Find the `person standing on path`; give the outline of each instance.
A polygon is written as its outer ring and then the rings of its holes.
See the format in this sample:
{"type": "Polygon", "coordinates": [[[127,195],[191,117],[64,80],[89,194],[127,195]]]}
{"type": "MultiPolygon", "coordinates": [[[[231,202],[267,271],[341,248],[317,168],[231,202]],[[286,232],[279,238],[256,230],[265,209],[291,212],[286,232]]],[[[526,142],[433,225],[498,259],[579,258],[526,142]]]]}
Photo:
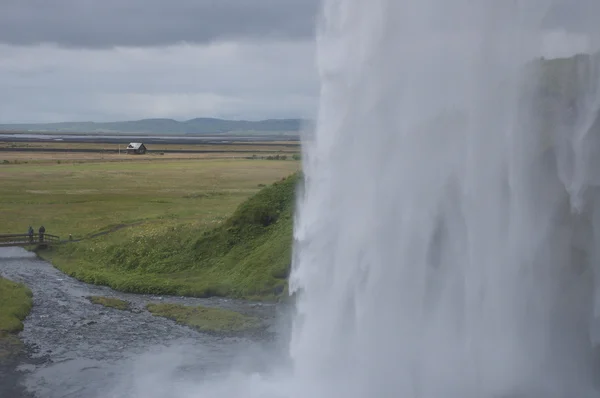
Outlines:
{"type": "Polygon", "coordinates": [[[44,239],[45,227],[42,225],[39,229],[39,242],[42,243],[44,239]]]}
{"type": "Polygon", "coordinates": [[[32,227],[33,226],[29,226],[28,232],[29,238],[30,243],[33,243],[33,239],[34,231],[32,227]]]}

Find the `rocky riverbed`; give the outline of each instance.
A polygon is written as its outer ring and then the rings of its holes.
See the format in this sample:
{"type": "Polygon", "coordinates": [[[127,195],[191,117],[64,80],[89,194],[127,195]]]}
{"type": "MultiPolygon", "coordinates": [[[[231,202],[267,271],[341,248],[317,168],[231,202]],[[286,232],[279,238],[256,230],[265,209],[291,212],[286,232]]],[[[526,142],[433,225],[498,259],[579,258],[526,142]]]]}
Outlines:
{"type": "Polygon", "coordinates": [[[2,248],[0,252],[0,275],[11,280],[24,283],[33,291],[34,308],[24,323],[25,327],[20,336],[25,345],[24,353],[14,361],[0,366],[0,396],[57,398],[61,397],[125,397],[148,396],[147,387],[157,394],[155,383],[159,380],[179,380],[190,378],[197,380],[212,374],[226,371],[235,363],[236,367],[258,370],[273,358],[268,352],[274,346],[273,341],[258,341],[254,338],[230,337],[200,333],[167,319],[151,315],[145,308],[148,302],[164,302],[191,305],[216,306],[258,317],[265,323],[269,332],[274,333],[281,325],[276,304],[262,304],[224,299],[203,299],[149,296],[119,293],[105,287],[87,285],[63,274],[48,263],[37,258],[34,254],[18,248],[2,248]],[[128,301],[132,306],[129,312],[90,303],[88,296],[113,297],[128,301]]]}

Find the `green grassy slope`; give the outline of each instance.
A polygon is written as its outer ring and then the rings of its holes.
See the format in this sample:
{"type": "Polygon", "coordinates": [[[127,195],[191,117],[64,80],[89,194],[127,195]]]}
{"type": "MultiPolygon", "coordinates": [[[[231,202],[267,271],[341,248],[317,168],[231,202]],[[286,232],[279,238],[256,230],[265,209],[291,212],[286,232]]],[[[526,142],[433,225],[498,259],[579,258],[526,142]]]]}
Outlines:
{"type": "Polygon", "coordinates": [[[293,215],[295,189],[301,176],[297,173],[262,189],[240,205],[231,217],[213,229],[200,230],[196,227],[174,226],[166,230],[137,235],[118,243],[111,239],[97,238],[93,244],[68,244],[40,254],[68,274],[89,283],[108,285],[118,290],[141,293],[187,295],[200,297],[215,296],[247,297],[268,299],[281,293],[285,288],[288,269],[291,260],[293,215]]]}

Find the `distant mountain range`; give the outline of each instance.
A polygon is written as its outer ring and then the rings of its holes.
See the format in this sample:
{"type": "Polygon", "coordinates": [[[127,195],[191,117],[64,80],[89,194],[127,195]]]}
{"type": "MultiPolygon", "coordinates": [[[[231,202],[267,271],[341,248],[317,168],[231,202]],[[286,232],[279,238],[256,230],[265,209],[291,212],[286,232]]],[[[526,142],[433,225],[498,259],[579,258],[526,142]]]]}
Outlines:
{"type": "Polygon", "coordinates": [[[171,119],[145,119],[134,121],[110,122],[99,123],[93,122],[74,122],[19,124],[0,124],[0,131],[21,131],[79,133],[133,133],[156,134],[192,134],[196,135],[233,133],[238,134],[274,134],[299,133],[308,121],[301,119],[271,119],[258,121],[230,120],[211,118],[197,118],[185,121],[178,121],[171,119]]]}

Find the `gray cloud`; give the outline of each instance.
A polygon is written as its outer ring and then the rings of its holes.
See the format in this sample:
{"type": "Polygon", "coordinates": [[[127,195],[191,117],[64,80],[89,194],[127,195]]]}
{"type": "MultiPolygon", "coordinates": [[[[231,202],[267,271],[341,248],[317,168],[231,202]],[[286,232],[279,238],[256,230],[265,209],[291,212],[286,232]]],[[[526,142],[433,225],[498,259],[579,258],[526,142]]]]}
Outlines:
{"type": "Polygon", "coordinates": [[[177,45],[166,47],[78,49],[47,45],[31,47],[0,45],[0,88],[0,123],[74,121],[103,121],[128,120],[149,117],[168,117],[182,120],[197,117],[217,117],[251,119],[278,117],[313,117],[318,98],[318,82],[315,67],[313,42],[307,41],[263,41],[259,42],[221,42],[208,45],[177,45]]]}
{"type": "Polygon", "coordinates": [[[67,0],[2,0],[0,7],[0,42],[5,44],[26,45],[45,43],[56,43],[64,46],[81,47],[145,46],[167,45],[181,42],[206,43],[217,40],[265,38],[310,38],[314,32],[314,22],[320,0],[103,0],[99,1],[67,0]]]}
{"type": "MultiPolygon", "coordinates": [[[[313,26],[319,0],[14,0],[0,0],[0,122],[109,121],[156,117],[183,119],[206,116],[251,119],[278,117],[314,117],[318,103],[319,83],[315,68],[313,26]],[[39,44],[51,41],[59,45],[39,44]]],[[[556,6],[545,22],[551,30],[543,45],[543,54],[547,56],[565,56],[599,46],[594,38],[599,26],[591,21],[600,14],[600,0],[556,0],[556,6]],[[573,1],[579,6],[569,8],[573,1]]],[[[424,46],[424,42],[411,44],[415,51],[424,46]]]]}
{"type": "MultiPolygon", "coordinates": [[[[0,43],[19,45],[30,45],[44,43],[56,43],[63,46],[80,47],[149,46],[169,45],[184,42],[203,44],[219,40],[256,39],[302,39],[313,37],[316,17],[321,0],[84,0],[0,0],[0,43]]],[[[544,20],[544,25],[552,29],[561,28],[575,32],[598,32],[597,17],[600,13],[600,0],[550,0],[554,4],[544,20]]],[[[448,0],[448,6],[452,7],[452,2],[448,0]]]]}

